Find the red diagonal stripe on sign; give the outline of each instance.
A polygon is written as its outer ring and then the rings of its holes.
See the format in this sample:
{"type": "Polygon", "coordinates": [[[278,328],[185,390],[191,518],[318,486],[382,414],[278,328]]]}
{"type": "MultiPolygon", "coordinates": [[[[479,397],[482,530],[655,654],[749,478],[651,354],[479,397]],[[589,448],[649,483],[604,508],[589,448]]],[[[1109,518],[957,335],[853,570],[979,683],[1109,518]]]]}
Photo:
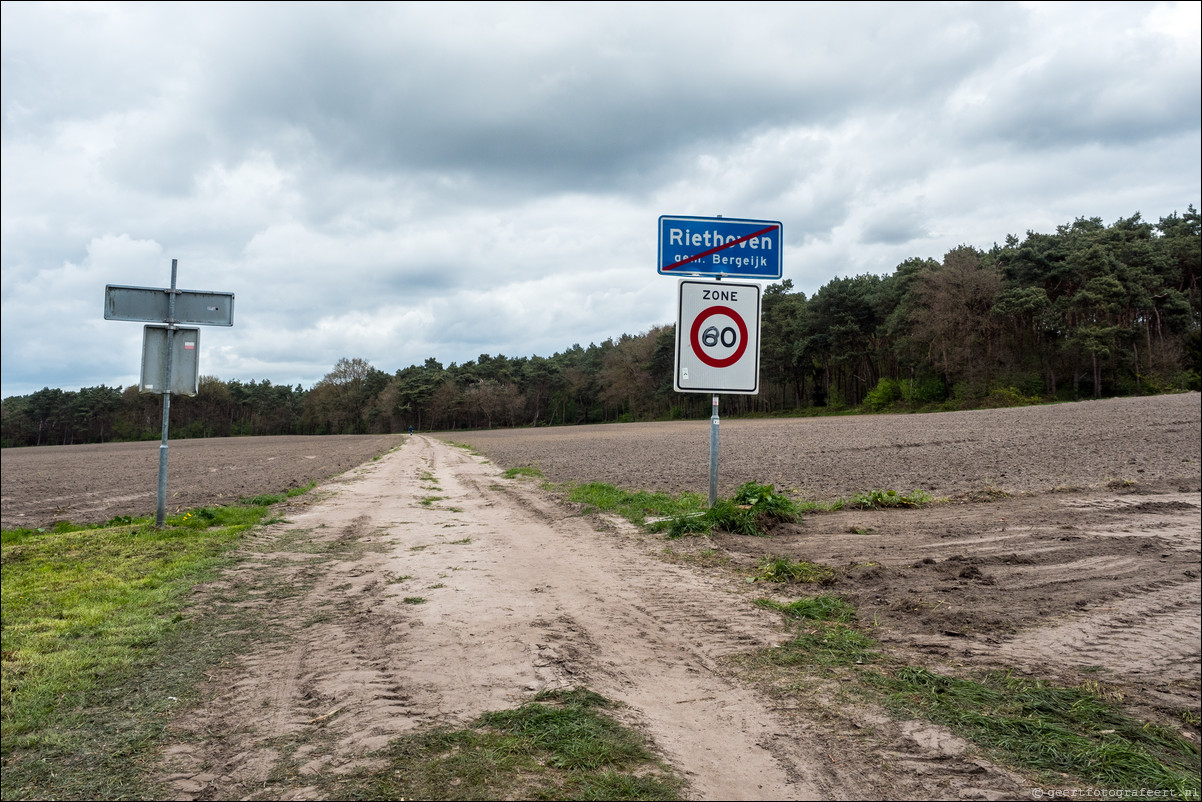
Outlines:
{"type": "Polygon", "coordinates": [[[712,254],[732,247],[748,240],[778,229],[780,226],[772,226],[758,231],[703,252],[697,254],[680,262],[661,268],[664,270],[671,270],[696,260],[701,259],[712,254]]]}

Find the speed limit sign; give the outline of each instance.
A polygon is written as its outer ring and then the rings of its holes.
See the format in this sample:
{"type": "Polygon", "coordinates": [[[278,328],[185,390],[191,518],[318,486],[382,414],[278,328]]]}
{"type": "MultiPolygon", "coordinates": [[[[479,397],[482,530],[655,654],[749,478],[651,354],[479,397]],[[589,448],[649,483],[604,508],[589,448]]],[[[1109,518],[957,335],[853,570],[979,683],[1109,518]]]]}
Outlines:
{"type": "Polygon", "coordinates": [[[679,284],[674,387],[679,392],[757,394],[759,374],[760,288],[758,284],[739,284],[723,281],[681,280],[679,284]]]}

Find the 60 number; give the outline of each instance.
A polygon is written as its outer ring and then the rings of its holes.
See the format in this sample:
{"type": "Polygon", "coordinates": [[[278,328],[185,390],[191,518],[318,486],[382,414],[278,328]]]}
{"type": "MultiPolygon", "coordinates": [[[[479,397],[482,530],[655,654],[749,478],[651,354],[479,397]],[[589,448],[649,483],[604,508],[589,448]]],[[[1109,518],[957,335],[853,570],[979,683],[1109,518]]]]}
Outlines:
{"type": "Polygon", "coordinates": [[[720,342],[725,347],[729,348],[734,346],[738,339],[738,335],[735,329],[728,326],[720,330],[715,326],[709,326],[703,331],[701,339],[702,343],[707,347],[712,347],[716,345],[720,342]]]}

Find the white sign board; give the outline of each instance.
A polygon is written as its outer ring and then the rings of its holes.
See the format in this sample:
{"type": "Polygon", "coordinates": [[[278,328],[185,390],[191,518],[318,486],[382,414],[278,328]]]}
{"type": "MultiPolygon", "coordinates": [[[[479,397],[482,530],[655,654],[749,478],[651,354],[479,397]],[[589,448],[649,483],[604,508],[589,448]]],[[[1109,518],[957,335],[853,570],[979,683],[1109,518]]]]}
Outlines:
{"type": "Polygon", "coordinates": [[[679,392],[758,394],[760,319],[760,285],[724,281],[680,280],[678,290],[678,313],[674,378],[674,389],[679,392]]]}

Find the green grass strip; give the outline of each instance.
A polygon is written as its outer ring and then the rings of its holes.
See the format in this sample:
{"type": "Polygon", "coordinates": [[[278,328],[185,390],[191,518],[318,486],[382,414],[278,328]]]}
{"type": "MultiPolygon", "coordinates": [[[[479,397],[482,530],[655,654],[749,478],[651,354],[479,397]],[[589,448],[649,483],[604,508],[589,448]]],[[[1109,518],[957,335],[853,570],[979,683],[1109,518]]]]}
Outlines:
{"type": "Polygon", "coordinates": [[[142,790],[136,760],[161,727],[162,710],[185,691],[175,688],[135,703],[147,673],[159,668],[163,644],[179,637],[186,625],[182,611],[192,588],[228,562],[227,551],[238,542],[242,532],[268,515],[267,506],[204,508],[168,518],[166,527],[154,528],[151,519],[124,519],[116,526],[57,526],[53,530],[7,529],[0,537],[0,651],[0,720],[3,724],[0,751],[4,760],[4,798],[108,798],[142,790]]]}
{"type": "MultiPolygon", "coordinates": [[[[599,482],[546,487],[566,495],[568,501],[586,505],[586,511],[612,512],[653,532],[666,532],[669,539],[692,535],[708,535],[717,531],[749,536],[764,536],[773,525],[782,522],[797,522],[803,514],[836,511],[849,506],[861,508],[902,507],[918,506],[931,503],[933,499],[920,491],[903,494],[893,491],[879,490],[858,494],[851,500],[839,499],[832,502],[796,502],[777,492],[773,486],[748,482],[738,488],[731,498],[718,500],[711,507],[706,497],[696,493],[687,492],[674,496],[665,493],[627,490],[599,482]]],[[[507,479],[526,474],[529,469],[515,468],[504,473],[507,479]]]]}
{"type": "MultiPolygon", "coordinates": [[[[306,493],[316,487],[316,482],[311,482],[304,486],[292,488],[282,493],[276,494],[267,494],[241,499],[242,504],[254,506],[269,506],[306,493]]],[[[379,459],[378,456],[372,459],[379,459]]]]}
{"type": "MultiPolygon", "coordinates": [[[[1166,798],[1198,799],[1201,790],[1199,747],[1172,729],[1136,719],[1086,687],[1065,688],[1037,679],[1019,678],[1008,672],[991,672],[979,678],[953,678],[920,667],[902,666],[894,668],[870,669],[843,676],[871,695],[879,697],[897,716],[924,719],[950,727],[966,739],[989,751],[994,759],[1033,772],[1053,786],[1080,784],[1110,789],[1155,790],[1166,798]]],[[[773,665],[810,671],[882,662],[875,640],[854,627],[855,608],[838,597],[825,595],[784,603],[759,598],[756,605],[778,611],[798,622],[798,636],[778,647],[759,652],[760,658],[773,665]]]]}
{"type": "Polygon", "coordinates": [[[1050,774],[1056,783],[1063,783],[1062,774],[1076,775],[1085,783],[1112,789],[1152,789],[1175,792],[1175,798],[1199,799],[1199,748],[1170,729],[1133,719],[1086,689],[1057,687],[1041,680],[1019,678],[1003,671],[989,674],[979,681],[947,677],[916,667],[905,666],[890,674],[866,673],[864,679],[886,693],[894,708],[906,714],[917,714],[946,725],[973,742],[1001,754],[1020,765],[1050,774]]]}

